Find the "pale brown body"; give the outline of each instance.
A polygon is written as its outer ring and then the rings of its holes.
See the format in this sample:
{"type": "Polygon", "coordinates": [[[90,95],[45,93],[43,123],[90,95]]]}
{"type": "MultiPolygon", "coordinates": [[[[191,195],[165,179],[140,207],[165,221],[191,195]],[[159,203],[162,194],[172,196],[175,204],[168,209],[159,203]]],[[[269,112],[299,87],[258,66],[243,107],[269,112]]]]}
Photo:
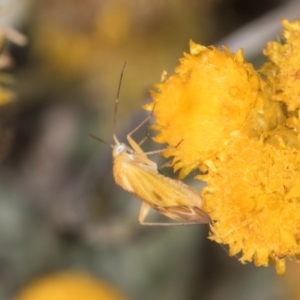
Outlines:
{"type": "Polygon", "coordinates": [[[158,171],[156,163],[148,159],[146,155],[138,145],[133,141],[129,134],[128,139],[129,143],[133,146],[134,150],[122,143],[118,143],[114,146],[113,151],[114,164],[113,171],[114,177],[117,184],[127,191],[143,201],[139,218],[140,223],[146,225],[166,225],[170,223],[146,223],[145,219],[151,207],[160,213],[170,218],[186,224],[199,224],[203,223],[208,224],[212,222],[209,215],[202,210],[202,200],[199,194],[193,189],[179,180],[175,180],[162,175],[158,171]]]}

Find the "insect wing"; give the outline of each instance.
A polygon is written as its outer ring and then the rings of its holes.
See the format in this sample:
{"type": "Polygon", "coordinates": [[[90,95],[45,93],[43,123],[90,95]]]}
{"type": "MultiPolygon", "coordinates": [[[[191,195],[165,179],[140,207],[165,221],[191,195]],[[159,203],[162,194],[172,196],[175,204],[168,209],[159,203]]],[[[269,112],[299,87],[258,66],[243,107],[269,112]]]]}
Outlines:
{"type": "Polygon", "coordinates": [[[122,170],[117,175],[114,170],[115,179],[118,184],[130,193],[137,197],[162,214],[170,218],[180,221],[191,223],[210,223],[211,221],[210,217],[200,208],[202,204],[202,200],[195,190],[180,181],[168,178],[158,173],[157,170],[149,166],[141,164],[137,161],[123,162],[122,167],[118,171],[122,170]]]}

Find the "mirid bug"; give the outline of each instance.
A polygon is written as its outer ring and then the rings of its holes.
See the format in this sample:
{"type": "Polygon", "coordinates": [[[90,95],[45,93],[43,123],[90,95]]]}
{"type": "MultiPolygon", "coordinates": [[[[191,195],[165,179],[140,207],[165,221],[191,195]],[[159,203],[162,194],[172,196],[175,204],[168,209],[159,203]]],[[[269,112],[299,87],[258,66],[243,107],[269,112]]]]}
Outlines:
{"type": "Polygon", "coordinates": [[[158,171],[157,164],[148,158],[147,155],[163,152],[167,149],[163,149],[149,152],[145,152],[140,148],[141,144],[136,143],[131,136],[136,131],[149,121],[153,114],[148,116],[142,122],[127,135],[127,140],[130,146],[120,142],[116,136],[116,119],[121,83],[125,67],[125,63],[120,77],[114,111],[113,136],[115,145],[111,145],[96,136],[91,135],[96,139],[112,147],[113,161],[113,173],[116,183],[125,190],[138,198],[143,202],[140,210],[139,219],[140,224],[145,225],[163,225],[168,226],[172,225],[201,224],[207,224],[211,223],[211,217],[201,209],[202,205],[202,200],[199,194],[191,187],[178,180],[172,179],[162,175],[158,171]],[[145,221],[148,214],[151,208],[152,208],[168,218],[179,221],[179,223],[149,223],[145,221]]]}

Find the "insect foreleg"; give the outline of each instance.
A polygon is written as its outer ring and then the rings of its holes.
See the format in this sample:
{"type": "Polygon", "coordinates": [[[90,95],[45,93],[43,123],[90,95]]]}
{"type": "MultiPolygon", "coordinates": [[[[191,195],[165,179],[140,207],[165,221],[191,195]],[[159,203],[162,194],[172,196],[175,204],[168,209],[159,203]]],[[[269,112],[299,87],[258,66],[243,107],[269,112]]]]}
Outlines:
{"type": "Polygon", "coordinates": [[[149,135],[148,131],[146,135],[138,144],[140,146],[148,139],[149,135]]]}
{"type": "MultiPolygon", "coordinates": [[[[137,143],[132,139],[131,135],[135,132],[151,119],[152,115],[153,114],[149,115],[138,125],[127,135],[127,139],[130,145],[134,150],[135,152],[139,153],[143,153],[143,151],[137,143]]],[[[143,139],[142,142],[144,142],[143,139]]]]}

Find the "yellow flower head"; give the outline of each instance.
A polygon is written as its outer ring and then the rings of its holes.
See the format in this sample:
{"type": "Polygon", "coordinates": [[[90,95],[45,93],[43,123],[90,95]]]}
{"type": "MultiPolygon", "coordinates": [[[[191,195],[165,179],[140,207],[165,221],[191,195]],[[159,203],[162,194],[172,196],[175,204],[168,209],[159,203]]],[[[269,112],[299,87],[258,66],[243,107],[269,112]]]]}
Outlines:
{"type": "Polygon", "coordinates": [[[282,42],[269,42],[264,52],[274,64],[273,66],[269,66],[276,78],[276,93],[273,97],[274,100],[282,101],[286,103],[288,110],[294,110],[300,108],[300,35],[300,22],[298,21],[291,23],[283,19],[282,23],[285,29],[282,33],[282,42]]]}
{"type": "MultiPolygon", "coordinates": [[[[211,160],[226,147],[228,139],[238,131],[247,130],[244,126],[247,118],[252,118],[252,113],[262,109],[260,78],[250,63],[244,62],[242,50],[233,55],[225,46],[223,51],[213,47],[208,48],[190,42],[191,54],[187,54],[180,60],[181,64],[176,69],[176,74],[156,86],[158,92],[152,92],[155,105],[154,113],[156,117],[156,124],[154,129],[159,130],[156,141],[162,143],[167,143],[176,148],[165,154],[174,156],[175,169],[181,168],[181,178],[195,168],[210,164],[211,160]]],[[[256,122],[259,128],[264,121],[256,122]]],[[[149,105],[147,109],[152,109],[154,105],[149,105]]]]}
{"type": "Polygon", "coordinates": [[[214,225],[215,235],[210,237],[215,241],[229,245],[230,256],[242,251],[241,262],[253,261],[256,266],[267,266],[269,262],[275,262],[278,273],[282,274],[284,270],[282,258],[299,254],[300,250],[299,240],[300,236],[300,217],[299,213],[300,207],[300,155],[299,151],[285,147],[277,147],[246,136],[240,136],[230,140],[221,160],[214,160],[216,172],[210,172],[207,181],[209,186],[203,189],[202,195],[206,203],[206,210],[212,219],[216,221],[214,225]]]}
{"type": "MultiPolygon", "coordinates": [[[[263,66],[258,73],[250,64],[245,62],[241,50],[233,55],[225,46],[222,51],[212,47],[207,48],[190,42],[191,54],[185,54],[173,75],[156,85],[157,91],[152,93],[154,101],[145,108],[154,110],[156,121],[154,128],[158,133],[154,140],[161,143],[168,143],[171,147],[163,155],[173,157],[174,170],[180,169],[180,176],[183,177],[196,168],[206,173],[195,177],[207,181],[207,186],[202,191],[204,209],[210,216],[213,221],[211,239],[229,246],[230,255],[241,253],[240,261],[244,263],[252,261],[258,266],[266,266],[270,263],[275,263],[278,274],[283,274],[285,270],[285,257],[297,257],[300,253],[300,144],[299,133],[300,129],[299,114],[293,111],[287,112],[286,105],[292,103],[278,97],[277,74],[282,74],[281,66],[277,65],[279,59],[284,65],[295,61],[296,52],[292,52],[286,63],[282,57],[274,59],[263,66]]],[[[286,94],[295,93],[296,83],[293,89],[285,89],[286,94]]],[[[289,29],[298,30],[296,24],[287,26],[289,29]]],[[[286,40],[293,35],[285,33],[286,40]]]]}
{"type": "Polygon", "coordinates": [[[13,300],[77,300],[85,299],[86,300],[97,300],[101,299],[112,300],[125,300],[125,297],[121,295],[118,291],[104,282],[81,272],[61,272],[38,279],[23,289],[13,300]]]}

